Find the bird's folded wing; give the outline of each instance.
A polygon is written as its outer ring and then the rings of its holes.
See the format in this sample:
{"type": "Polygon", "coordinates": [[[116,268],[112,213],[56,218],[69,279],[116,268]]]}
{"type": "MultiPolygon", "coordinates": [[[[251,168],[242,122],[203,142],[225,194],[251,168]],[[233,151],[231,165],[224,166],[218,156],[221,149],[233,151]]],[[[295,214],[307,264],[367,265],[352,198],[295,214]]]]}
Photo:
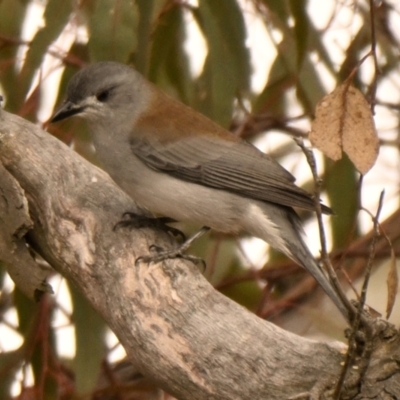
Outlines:
{"type": "MultiPolygon", "coordinates": [[[[132,151],[141,161],[154,170],[168,174],[177,178],[198,184],[232,192],[250,198],[291,207],[297,207],[308,210],[315,210],[314,200],[308,193],[295,185],[293,176],[270,157],[246,142],[232,142],[213,137],[203,135],[195,138],[190,137],[167,144],[161,144],[155,140],[131,139],[130,143],[132,151]]],[[[323,206],[323,211],[327,213],[331,212],[328,207],[323,206]]]]}

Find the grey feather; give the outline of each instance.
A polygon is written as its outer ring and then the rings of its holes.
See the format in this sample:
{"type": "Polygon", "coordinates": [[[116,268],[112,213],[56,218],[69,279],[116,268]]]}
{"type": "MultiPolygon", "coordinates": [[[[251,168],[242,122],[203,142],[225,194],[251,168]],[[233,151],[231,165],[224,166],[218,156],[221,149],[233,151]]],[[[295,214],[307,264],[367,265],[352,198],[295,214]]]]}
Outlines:
{"type": "MultiPolygon", "coordinates": [[[[251,145],[245,142],[230,142],[205,136],[197,137],[189,137],[167,145],[144,139],[144,135],[139,138],[131,137],[130,142],[132,151],[144,164],[153,169],[170,175],[176,178],[218,189],[225,190],[253,199],[277,204],[290,207],[296,207],[312,211],[315,210],[315,204],[311,195],[294,184],[294,177],[274,160],[251,145]]],[[[325,213],[332,213],[329,208],[322,204],[322,208],[325,213]]]]}

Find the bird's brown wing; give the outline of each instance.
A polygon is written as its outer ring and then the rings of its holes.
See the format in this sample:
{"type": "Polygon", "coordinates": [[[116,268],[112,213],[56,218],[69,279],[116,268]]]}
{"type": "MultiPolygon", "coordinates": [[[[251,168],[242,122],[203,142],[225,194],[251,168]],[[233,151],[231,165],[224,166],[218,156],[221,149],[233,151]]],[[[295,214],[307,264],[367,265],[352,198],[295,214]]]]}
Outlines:
{"type": "MultiPolygon", "coordinates": [[[[315,205],[311,195],[294,184],[294,177],[273,159],[250,144],[243,142],[231,142],[207,136],[202,136],[194,138],[187,138],[167,145],[161,144],[156,141],[148,141],[131,139],[130,143],[133,153],[150,168],[186,181],[235,193],[245,197],[292,207],[296,207],[308,210],[315,210],[315,205]]],[[[323,210],[326,214],[332,211],[324,205],[323,210]]]]}

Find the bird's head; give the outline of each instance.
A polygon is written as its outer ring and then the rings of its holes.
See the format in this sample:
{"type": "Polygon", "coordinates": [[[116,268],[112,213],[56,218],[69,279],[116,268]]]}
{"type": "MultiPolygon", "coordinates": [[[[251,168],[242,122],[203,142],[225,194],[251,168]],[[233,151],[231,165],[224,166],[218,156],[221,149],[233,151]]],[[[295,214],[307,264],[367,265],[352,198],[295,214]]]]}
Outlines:
{"type": "Polygon", "coordinates": [[[50,122],[56,122],[74,116],[79,116],[90,121],[100,120],[104,118],[110,118],[110,115],[115,115],[115,112],[120,113],[125,112],[132,113],[134,109],[143,99],[143,91],[141,90],[143,79],[139,73],[125,65],[113,62],[100,62],[91,65],[81,70],[75,74],[68,84],[66,98],[61,106],[52,117],[50,122]]]}

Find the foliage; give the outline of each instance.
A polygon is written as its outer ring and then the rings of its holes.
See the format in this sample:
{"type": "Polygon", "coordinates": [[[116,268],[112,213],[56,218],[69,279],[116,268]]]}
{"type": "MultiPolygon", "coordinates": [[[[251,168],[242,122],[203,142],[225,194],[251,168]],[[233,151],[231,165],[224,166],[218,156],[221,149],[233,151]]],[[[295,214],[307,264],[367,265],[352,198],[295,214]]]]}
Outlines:
{"type": "MultiPolygon", "coordinates": [[[[346,156],[335,162],[319,157],[319,169],[324,171],[324,197],[337,215],[325,224],[331,238],[330,251],[336,267],[345,267],[347,279],[354,280],[362,274],[369,252],[369,241],[364,239],[366,220],[359,217],[360,204],[376,209],[380,191],[387,185],[389,190],[386,216],[398,207],[398,134],[399,90],[398,53],[400,38],[394,28],[399,22],[400,10],[395,1],[382,0],[377,6],[373,1],[325,1],[323,9],[312,0],[201,0],[197,1],[161,0],[50,0],[39,2],[32,0],[0,0],[0,86],[7,110],[43,124],[52,111],[54,99],[59,103],[72,74],[87,63],[103,60],[114,60],[131,64],[167,92],[248,140],[258,142],[263,149],[269,150],[299,178],[299,183],[312,192],[313,183],[303,155],[290,137],[306,138],[317,104],[321,99],[351,76],[353,83],[365,96],[374,113],[381,146],[381,156],[361,187],[357,171],[346,156]],[[391,182],[381,181],[383,174],[390,176],[391,182]],[[59,83],[54,83],[53,77],[60,77],[59,83]]],[[[107,355],[110,351],[106,325],[87,304],[85,299],[65,282],[71,297],[71,311],[65,309],[61,296],[47,297],[39,303],[31,302],[10,283],[4,266],[0,266],[1,292],[1,333],[7,325],[21,340],[21,345],[6,346],[0,333],[0,344],[5,350],[0,353],[0,398],[8,398],[13,381],[20,381],[14,391],[30,398],[79,398],[95,391],[99,372],[112,374],[121,369],[108,366],[107,355]],[[74,327],[75,355],[63,356],[60,328],[55,321],[55,314],[62,314],[68,325],[74,327]]],[[[313,284],[309,277],[291,262],[262,248],[262,257],[255,257],[255,246],[213,233],[210,237],[198,241],[192,250],[207,261],[206,277],[221,291],[263,317],[286,326],[288,316],[299,319],[298,308],[301,301],[313,284]],[[268,255],[271,262],[263,265],[268,255]]],[[[95,162],[87,132],[81,123],[68,121],[59,127],[50,126],[49,131],[67,143],[73,143],[76,151],[95,162]]],[[[310,311],[310,322],[338,332],[341,325],[328,317],[310,311]]],[[[392,249],[386,241],[378,250],[377,256],[384,258],[396,251],[395,238],[400,234],[399,226],[389,233],[393,243],[392,249]]],[[[136,399],[155,389],[149,384],[136,399]]],[[[314,248],[320,248],[317,239],[314,248]]]]}

